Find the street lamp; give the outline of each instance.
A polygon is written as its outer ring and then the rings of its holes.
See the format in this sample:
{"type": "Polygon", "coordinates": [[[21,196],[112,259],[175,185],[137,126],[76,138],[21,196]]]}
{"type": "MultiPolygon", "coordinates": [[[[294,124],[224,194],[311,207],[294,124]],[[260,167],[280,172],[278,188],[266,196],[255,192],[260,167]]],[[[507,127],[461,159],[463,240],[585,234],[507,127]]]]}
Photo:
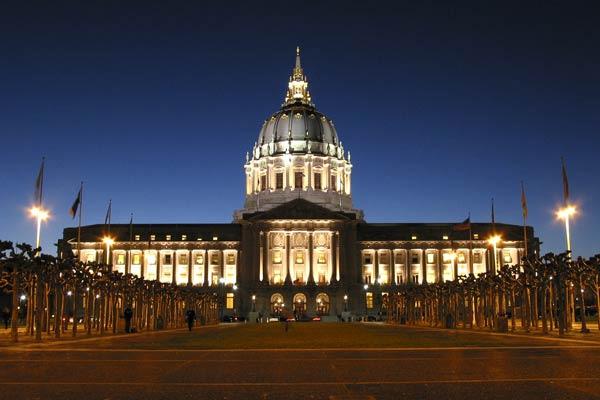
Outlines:
{"type": "Polygon", "coordinates": [[[110,263],[110,249],[111,247],[114,243],[114,239],[108,236],[105,236],[102,240],[106,247],[106,264],[109,265],[110,263]]]}
{"type": "Polygon", "coordinates": [[[343,298],[344,300],[344,311],[348,311],[348,306],[347,308],[348,302],[348,296],[346,293],[343,298]]]}
{"type": "Polygon", "coordinates": [[[558,219],[564,219],[565,223],[566,242],[568,257],[571,258],[571,251],[570,230],[570,226],[569,221],[571,216],[577,213],[577,210],[574,206],[570,205],[559,209],[556,213],[558,219]]]}
{"type": "Polygon", "coordinates": [[[256,312],[256,295],[252,295],[252,312],[256,312]]]}
{"type": "Polygon", "coordinates": [[[493,235],[488,239],[488,243],[492,245],[493,246],[494,254],[494,267],[497,271],[499,268],[498,269],[497,251],[497,246],[500,241],[501,241],[501,237],[498,235],[493,235]]]}
{"type": "Polygon", "coordinates": [[[41,207],[34,206],[29,210],[32,217],[36,219],[37,223],[36,234],[36,248],[40,248],[41,234],[41,223],[49,218],[49,212],[41,207]]]}

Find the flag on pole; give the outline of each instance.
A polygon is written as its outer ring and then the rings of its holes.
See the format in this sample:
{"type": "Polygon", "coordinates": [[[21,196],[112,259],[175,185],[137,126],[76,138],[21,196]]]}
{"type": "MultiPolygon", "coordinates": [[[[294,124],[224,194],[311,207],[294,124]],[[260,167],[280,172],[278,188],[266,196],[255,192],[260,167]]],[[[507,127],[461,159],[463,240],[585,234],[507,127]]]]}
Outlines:
{"type": "Polygon", "coordinates": [[[462,222],[458,224],[453,225],[452,229],[455,231],[465,231],[470,230],[471,227],[470,216],[462,222]]]}
{"type": "Polygon", "coordinates": [[[563,197],[565,206],[568,202],[569,196],[569,184],[567,175],[565,162],[563,157],[561,157],[562,170],[563,190],[563,197]]]}
{"type": "Polygon", "coordinates": [[[44,173],[44,169],[45,159],[43,156],[41,165],[35,182],[35,186],[34,197],[35,201],[38,206],[41,206],[42,202],[43,189],[44,173]]]}
{"type": "Polygon", "coordinates": [[[106,225],[110,225],[111,220],[112,206],[112,200],[109,200],[109,204],[107,210],[104,223],[106,225]]]}
{"type": "Polygon", "coordinates": [[[82,189],[81,187],[80,190],[78,192],[77,196],[72,205],[69,211],[70,214],[73,219],[77,213],[81,201],[82,189]]]}
{"type": "Polygon", "coordinates": [[[521,201],[523,218],[527,220],[528,214],[527,200],[526,198],[523,181],[521,181],[521,187],[522,191],[521,196],[521,201]]]}

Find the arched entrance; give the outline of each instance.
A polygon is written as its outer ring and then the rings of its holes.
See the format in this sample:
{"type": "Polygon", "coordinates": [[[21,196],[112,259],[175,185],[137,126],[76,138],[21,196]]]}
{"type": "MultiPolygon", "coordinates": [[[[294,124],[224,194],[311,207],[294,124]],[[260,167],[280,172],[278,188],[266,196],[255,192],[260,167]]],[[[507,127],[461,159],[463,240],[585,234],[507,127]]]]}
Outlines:
{"type": "Polygon", "coordinates": [[[330,306],[329,296],[325,293],[319,293],[316,297],[316,309],[317,315],[321,316],[324,315],[328,315],[329,313],[329,304],[330,306]]]}
{"type": "Polygon", "coordinates": [[[282,294],[276,293],[271,296],[271,312],[273,315],[280,316],[284,307],[283,298],[282,294]]]}
{"type": "Polygon", "coordinates": [[[307,300],[306,296],[302,293],[296,293],[293,298],[293,302],[294,316],[297,317],[304,315],[306,312],[306,306],[307,300]]]}

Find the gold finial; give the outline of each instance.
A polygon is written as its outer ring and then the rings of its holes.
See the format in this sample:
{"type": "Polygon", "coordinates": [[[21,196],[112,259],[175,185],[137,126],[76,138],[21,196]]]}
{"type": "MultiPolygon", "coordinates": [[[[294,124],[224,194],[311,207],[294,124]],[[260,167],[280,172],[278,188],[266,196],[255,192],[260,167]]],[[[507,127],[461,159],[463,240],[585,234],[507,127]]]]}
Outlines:
{"type": "Polygon", "coordinates": [[[300,48],[298,45],[296,49],[296,54],[297,56],[300,55],[300,48]]]}
{"type": "Polygon", "coordinates": [[[290,104],[296,102],[300,102],[312,105],[310,94],[307,89],[308,83],[303,71],[301,64],[300,53],[300,47],[297,45],[296,52],[296,56],[295,65],[289,80],[288,89],[285,99],[285,104],[290,104]]]}

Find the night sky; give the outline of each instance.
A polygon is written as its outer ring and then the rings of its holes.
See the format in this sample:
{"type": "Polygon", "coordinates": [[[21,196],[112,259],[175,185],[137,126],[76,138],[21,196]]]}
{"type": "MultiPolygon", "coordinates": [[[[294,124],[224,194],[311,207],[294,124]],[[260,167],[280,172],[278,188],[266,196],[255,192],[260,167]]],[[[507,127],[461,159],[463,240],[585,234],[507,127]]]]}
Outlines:
{"type": "Polygon", "coordinates": [[[138,223],[231,222],[233,210],[243,207],[245,155],[256,141],[262,122],[282,104],[297,45],[301,46],[303,65],[316,108],[333,119],[345,149],[352,151],[354,206],[363,209],[368,222],[460,222],[470,213],[474,222],[490,222],[490,199],[494,197],[498,222],[521,224],[520,181],[525,181],[531,223],[542,241],[542,252],[564,250],[564,227],[553,217],[562,195],[560,156],[566,159],[572,197],[581,210],[572,227],[574,254],[586,256],[600,253],[600,161],[600,13],[588,2],[539,2],[524,8],[520,2],[480,2],[476,5],[426,6],[317,2],[164,2],[161,6],[145,2],[20,2],[0,5],[0,133],[2,152],[0,159],[0,239],[34,242],[34,224],[25,211],[33,201],[34,182],[42,156],[47,157],[44,201],[53,217],[43,228],[43,251],[51,253],[64,227],[76,225],[67,212],[83,179],[85,185],[83,224],[103,223],[109,197],[113,202],[113,223],[128,223],[131,212],[138,223]]]}

